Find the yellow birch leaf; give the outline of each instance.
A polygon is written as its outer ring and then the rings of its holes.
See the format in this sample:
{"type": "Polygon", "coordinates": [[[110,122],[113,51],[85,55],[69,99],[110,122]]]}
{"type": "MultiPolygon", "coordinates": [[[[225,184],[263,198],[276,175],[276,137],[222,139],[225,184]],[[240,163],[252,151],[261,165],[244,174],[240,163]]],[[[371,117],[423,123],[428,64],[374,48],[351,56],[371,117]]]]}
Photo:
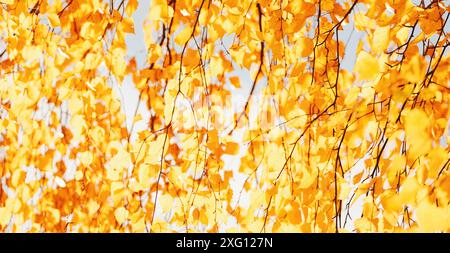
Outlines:
{"type": "Polygon", "coordinates": [[[130,212],[123,207],[118,207],[114,212],[114,214],[115,218],[119,224],[122,224],[127,220],[129,213],[130,212]]]}
{"type": "Polygon", "coordinates": [[[446,232],[450,225],[450,210],[449,206],[437,207],[436,205],[432,204],[427,200],[425,200],[418,204],[417,211],[417,220],[421,232],[446,232]]]}
{"type": "Polygon", "coordinates": [[[406,142],[410,145],[409,153],[411,154],[413,158],[424,154],[428,152],[431,148],[431,139],[428,132],[429,124],[429,119],[426,113],[419,109],[412,109],[407,115],[405,121],[406,142]]]}
{"type": "Polygon", "coordinates": [[[375,78],[380,72],[380,67],[378,62],[373,56],[368,53],[364,51],[361,51],[358,55],[355,66],[354,70],[358,73],[358,76],[359,80],[371,80],[375,78]]]}

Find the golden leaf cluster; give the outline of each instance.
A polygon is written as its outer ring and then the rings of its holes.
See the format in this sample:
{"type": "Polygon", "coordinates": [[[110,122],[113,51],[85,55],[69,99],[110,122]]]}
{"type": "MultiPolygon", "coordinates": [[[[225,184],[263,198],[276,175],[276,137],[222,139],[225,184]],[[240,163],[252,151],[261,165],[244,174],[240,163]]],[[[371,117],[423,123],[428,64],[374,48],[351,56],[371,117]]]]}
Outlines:
{"type": "Polygon", "coordinates": [[[149,1],[127,0],[0,0],[0,231],[21,232],[404,232],[450,232],[450,110],[450,6],[445,1],[295,0],[155,0],[149,1]],[[135,114],[126,114],[123,91],[126,82],[131,82],[139,94],[135,114]],[[146,50],[142,59],[133,54],[128,39],[139,32],[146,50]],[[145,14],[144,22],[136,22],[137,12],[145,14]]]}

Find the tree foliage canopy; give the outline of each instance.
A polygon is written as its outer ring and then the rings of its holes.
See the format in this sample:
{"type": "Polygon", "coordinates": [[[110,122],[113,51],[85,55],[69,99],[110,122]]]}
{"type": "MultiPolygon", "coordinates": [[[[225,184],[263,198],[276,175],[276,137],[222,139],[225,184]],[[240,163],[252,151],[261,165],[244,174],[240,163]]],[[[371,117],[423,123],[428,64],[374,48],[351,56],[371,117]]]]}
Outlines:
{"type": "Polygon", "coordinates": [[[423,232],[450,231],[449,115],[450,9],[448,1],[367,0],[351,1],[313,0],[298,1],[290,0],[152,0],[143,24],[135,24],[133,14],[142,7],[144,0],[0,0],[0,231],[155,232],[235,231],[242,232],[341,232],[346,231],[423,232]],[[121,88],[128,78],[140,93],[134,115],[125,114],[121,88]],[[144,31],[145,59],[143,63],[131,55],[127,37],[139,29],[144,31]],[[236,94],[241,94],[239,108],[235,106],[236,94]],[[145,129],[136,129],[137,122],[144,122],[145,129]]]}

